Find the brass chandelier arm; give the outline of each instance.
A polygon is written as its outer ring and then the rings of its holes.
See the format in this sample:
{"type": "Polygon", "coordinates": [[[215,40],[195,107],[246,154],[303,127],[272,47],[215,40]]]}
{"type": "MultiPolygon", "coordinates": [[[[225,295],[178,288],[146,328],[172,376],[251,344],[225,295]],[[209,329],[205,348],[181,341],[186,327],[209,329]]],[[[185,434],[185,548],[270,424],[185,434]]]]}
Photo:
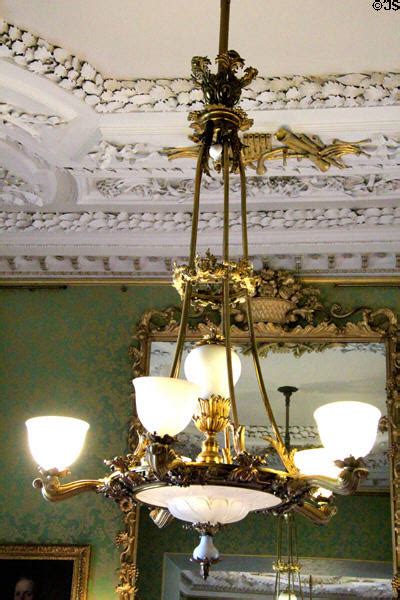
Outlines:
{"type": "Polygon", "coordinates": [[[192,269],[195,264],[197,241],[198,227],[199,217],[200,201],[201,185],[203,173],[203,159],[205,151],[204,143],[200,148],[196,166],[196,169],[194,185],[194,189],[193,210],[192,217],[191,236],[190,245],[189,268],[192,269]]]}
{"type": "MultiPolygon", "coordinates": [[[[258,353],[252,313],[251,300],[249,294],[247,294],[246,301],[246,310],[247,314],[251,349],[257,379],[260,391],[269,420],[273,429],[274,434],[278,443],[283,447],[283,441],[278,428],[269,400],[262,373],[258,353]]],[[[248,261],[248,246],[247,223],[247,207],[246,184],[246,177],[245,168],[242,157],[239,162],[239,169],[241,189],[241,214],[242,234],[243,256],[248,261]]]]}
{"type": "Polygon", "coordinates": [[[322,487],[340,495],[349,495],[353,494],[357,491],[362,480],[367,478],[369,470],[364,467],[356,467],[352,468],[345,468],[339,475],[337,480],[323,475],[302,475],[300,474],[295,478],[299,481],[306,481],[310,483],[310,485],[317,487],[322,487]]]}
{"type": "Polygon", "coordinates": [[[104,481],[100,479],[98,480],[80,480],[63,484],[62,484],[58,475],[47,475],[44,479],[38,478],[33,481],[33,487],[42,491],[42,495],[47,501],[56,502],[70,498],[79,494],[91,491],[98,491],[104,486],[104,481]]]}
{"type": "Polygon", "coordinates": [[[178,378],[179,374],[182,356],[183,349],[185,340],[186,329],[188,321],[188,315],[191,303],[192,289],[192,284],[188,281],[186,285],[184,298],[182,308],[180,326],[174,358],[174,360],[170,372],[170,377],[174,378],[178,378]]]}
{"type": "Polygon", "coordinates": [[[248,246],[247,216],[247,188],[245,166],[241,157],[239,164],[240,183],[241,193],[241,216],[242,238],[243,257],[247,262],[249,257],[248,246]]]}
{"type": "MultiPolygon", "coordinates": [[[[201,185],[203,172],[203,158],[205,150],[205,146],[201,144],[197,160],[194,189],[194,196],[190,246],[189,267],[190,271],[194,268],[196,255],[197,239],[200,204],[201,185]]],[[[192,284],[187,281],[186,286],[182,309],[181,318],[175,353],[173,362],[170,373],[170,377],[177,378],[179,374],[188,320],[188,316],[190,308],[192,295],[192,284]]]]}
{"type": "Polygon", "coordinates": [[[251,299],[247,293],[246,304],[247,313],[251,350],[257,379],[260,391],[267,414],[269,420],[278,444],[284,447],[284,444],[274,415],[271,406],[266,388],[263,377],[260,363],[257,348],[256,336],[255,335],[253,318],[252,314],[251,299]]]}
{"type": "Polygon", "coordinates": [[[229,167],[230,169],[229,160],[229,143],[224,140],[223,147],[223,181],[224,195],[223,212],[224,210],[223,219],[223,259],[225,262],[229,262],[229,167]]]}
{"type": "MultiPolygon", "coordinates": [[[[228,382],[229,388],[229,394],[231,402],[232,413],[235,429],[239,428],[239,423],[237,407],[234,386],[232,366],[231,345],[230,332],[231,326],[229,278],[227,274],[223,282],[223,326],[225,341],[228,382]]],[[[223,258],[224,262],[229,263],[229,170],[230,166],[229,161],[229,143],[224,140],[223,147],[223,173],[224,195],[224,214],[223,237],[223,258]]]]}

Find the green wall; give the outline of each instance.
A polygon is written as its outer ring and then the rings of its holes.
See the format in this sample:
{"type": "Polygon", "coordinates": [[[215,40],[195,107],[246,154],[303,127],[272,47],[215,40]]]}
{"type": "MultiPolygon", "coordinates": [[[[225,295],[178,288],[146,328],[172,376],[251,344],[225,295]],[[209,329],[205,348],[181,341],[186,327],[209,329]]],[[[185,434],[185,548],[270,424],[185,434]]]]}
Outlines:
{"type": "MultiPolygon", "coordinates": [[[[130,371],[128,348],[135,324],[144,310],[151,307],[164,307],[177,301],[177,296],[168,286],[133,286],[124,291],[118,286],[93,286],[89,287],[69,287],[64,290],[35,290],[2,289],[0,293],[1,328],[0,347],[0,431],[2,466],[0,473],[0,543],[20,543],[91,544],[92,554],[89,600],[113,599],[119,555],[113,541],[122,521],[117,506],[95,495],[81,496],[60,504],[47,504],[30,484],[37,471],[27,449],[24,421],[31,416],[53,413],[80,417],[89,421],[91,425],[85,448],[73,471],[73,477],[101,477],[106,471],[102,464],[103,458],[119,454],[125,445],[126,427],[130,412],[130,371]]],[[[331,528],[321,529],[304,523],[299,532],[301,553],[309,555],[362,558],[386,560],[390,558],[390,544],[388,523],[389,505],[387,497],[346,498],[340,502],[340,513],[331,528]]],[[[172,524],[167,532],[160,532],[149,521],[146,511],[142,511],[139,550],[142,600],[159,600],[163,552],[191,552],[195,538],[191,533],[184,533],[178,524],[172,524]]],[[[220,534],[218,544],[221,552],[273,553],[274,520],[254,516],[220,534]]],[[[388,306],[400,312],[399,294],[396,288],[338,288],[323,286],[323,296],[331,302],[341,301],[346,305],[388,306]]]]}
{"type": "Polygon", "coordinates": [[[168,286],[160,287],[131,287],[124,293],[117,287],[74,287],[59,291],[1,290],[0,382],[0,431],[2,467],[0,473],[0,543],[53,543],[90,544],[92,548],[89,600],[107,600],[116,598],[114,591],[119,555],[113,539],[121,526],[120,510],[112,502],[94,494],[85,495],[57,504],[46,503],[38,491],[32,488],[31,481],[38,473],[27,448],[24,421],[31,416],[53,413],[82,418],[91,423],[85,448],[72,473],[75,478],[100,477],[108,472],[102,463],[104,458],[111,458],[125,449],[126,428],[130,413],[131,380],[128,350],[135,324],[146,308],[166,305],[176,301],[176,295],[168,286]]]}

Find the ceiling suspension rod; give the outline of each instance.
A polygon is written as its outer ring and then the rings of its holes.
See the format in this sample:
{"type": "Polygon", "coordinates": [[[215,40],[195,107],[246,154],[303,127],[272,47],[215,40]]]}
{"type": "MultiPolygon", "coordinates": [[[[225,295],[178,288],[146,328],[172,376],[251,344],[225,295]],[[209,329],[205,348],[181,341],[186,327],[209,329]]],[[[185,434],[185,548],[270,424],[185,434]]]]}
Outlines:
{"type": "Polygon", "coordinates": [[[219,46],[219,54],[227,52],[228,48],[229,32],[230,4],[230,0],[221,0],[220,23],[219,46]]]}

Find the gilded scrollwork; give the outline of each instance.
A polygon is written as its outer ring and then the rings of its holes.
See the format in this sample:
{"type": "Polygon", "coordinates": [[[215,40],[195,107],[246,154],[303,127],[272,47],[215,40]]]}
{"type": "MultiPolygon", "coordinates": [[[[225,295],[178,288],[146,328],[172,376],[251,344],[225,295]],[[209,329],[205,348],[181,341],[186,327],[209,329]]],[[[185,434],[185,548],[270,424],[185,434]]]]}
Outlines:
{"type": "Polygon", "coordinates": [[[356,142],[348,142],[336,139],[329,144],[325,144],[317,135],[295,134],[282,126],[273,136],[271,134],[255,133],[245,134],[243,141],[243,153],[244,163],[255,169],[258,175],[264,175],[267,170],[265,166],[266,161],[281,159],[285,165],[288,159],[295,159],[299,160],[306,159],[310,160],[320,171],[325,172],[332,167],[343,169],[347,166],[342,159],[343,156],[353,154],[358,155],[363,154],[369,156],[361,146],[370,140],[364,140],[356,142]],[[280,144],[274,147],[272,141],[274,137],[280,144]]]}
{"type": "Polygon", "coordinates": [[[116,543],[123,548],[120,554],[119,582],[115,589],[116,593],[118,594],[119,600],[135,600],[137,589],[136,583],[138,574],[136,563],[137,529],[138,521],[138,508],[131,501],[125,500],[120,503],[121,509],[124,513],[124,518],[125,530],[116,536],[116,543]]]}
{"type": "MultiPolygon", "coordinates": [[[[242,158],[244,166],[248,166],[256,171],[257,175],[264,175],[267,171],[265,163],[275,160],[282,160],[285,166],[289,159],[310,160],[319,171],[326,172],[331,168],[344,169],[349,166],[343,161],[343,156],[350,155],[362,155],[369,156],[367,152],[363,149],[370,140],[364,140],[356,142],[349,142],[335,139],[327,145],[316,135],[309,135],[302,133],[294,133],[281,126],[275,133],[244,133],[242,142],[236,144],[236,151],[242,158]],[[280,145],[272,145],[274,138],[280,145]]],[[[197,158],[199,151],[199,143],[204,140],[205,130],[203,123],[203,111],[195,111],[190,113],[191,127],[197,132],[190,138],[198,145],[178,148],[169,148],[165,151],[170,159],[181,158],[197,158]]],[[[236,114],[241,131],[246,131],[250,128],[252,123],[243,112],[237,109],[232,109],[236,114]]],[[[236,171],[237,164],[232,170],[236,171]]]]}

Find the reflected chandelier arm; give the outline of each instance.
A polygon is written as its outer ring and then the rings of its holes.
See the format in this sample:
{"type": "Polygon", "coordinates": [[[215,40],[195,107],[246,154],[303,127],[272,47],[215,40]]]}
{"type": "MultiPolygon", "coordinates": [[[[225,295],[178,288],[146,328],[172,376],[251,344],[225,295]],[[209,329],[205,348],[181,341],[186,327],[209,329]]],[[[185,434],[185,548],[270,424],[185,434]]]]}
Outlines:
{"type": "Polygon", "coordinates": [[[299,474],[296,478],[300,481],[306,481],[312,486],[325,488],[340,495],[349,495],[353,494],[359,489],[360,483],[368,477],[368,471],[362,459],[356,460],[352,457],[344,461],[345,463],[349,463],[339,474],[338,478],[334,479],[323,475],[303,475],[299,474]]]}
{"type": "Polygon", "coordinates": [[[310,521],[317,525],[327,525],[331,520],[337,513],[337,507],[333,504],[326,502],[318,504],[313,503],[310,501],[306,500],[302,506],[296,506],[294,509],[295,512],[306,518],[310,521]]]}

